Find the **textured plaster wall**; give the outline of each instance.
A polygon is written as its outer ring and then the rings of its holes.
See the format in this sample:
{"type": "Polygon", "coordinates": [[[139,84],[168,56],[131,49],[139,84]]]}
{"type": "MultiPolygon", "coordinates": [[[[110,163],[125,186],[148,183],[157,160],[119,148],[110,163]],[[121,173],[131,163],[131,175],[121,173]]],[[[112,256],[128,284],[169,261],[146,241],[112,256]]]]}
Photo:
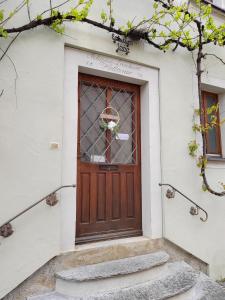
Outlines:
{"type": "MultiPolygon", "coordinates": [[[[110,34],[85,24],[69,24],[66,32],[67,36],[60,36],[46,28],[41,28],[24,33],[18,38],[8,53],[16,68],[16,73],[11,62],[7,57],[1,62],[0,75],[0,88],[5,90],[0,100],[0,178],[1,186],[0,209],[0,224],[61,184],[62,168],[63,110],[64,45],[102,53],[114,57],[122,56],[115,53],[115,46],[112,42],[110,34]],[[50,150],[50,142],[58,142],[60,146],[58,150],[50,150]]],[[[161,164],[163,181],[171,183],[185,192],[208,211],[209,219],[207,223],[202,223],[199,218],[190,216],[188,204],[180,197],[170,200],[164,199],[164,236],[201,259],[210,264],[210,274],[216,278],[225,277],[225,239],[223,238],[225,229],[225,199],[215,197],[201,191],[201,180],[195,161],[188,156],[187,144],[194,136],[191,129],[192,125],[193,110],[197,102],[195,73],[190,55],[182,52],[162,54],[142,42],[131,47],[131,52],[128,57],[122,58],[159,69],[161,140],[161,164]]],[[[0,297],[7,293],[44,263],[60,252],[60,206],[49,208],[43,204],[13,223],[16,233],[8,239],[0,239],[0,270],[1,274],[0,297]]],[[[138,15],[145,15],[150,7],[151,0],[143,0],[141,6],[135,1],[126,0],[122,1],[115,0],[115,16],[120,22],[138,15]]],[[[224,67],[211,58],[207,66],[208,74],[205,80],[215,84],[219,81],[223,90],[225,77],[224,67]]],[[[218,181],[225,181],[225,162],[209,164],[208,176],[213,185],[218,186],[218,181]]],[[[47,3],[43,1],[32,1],[32,15],[37,10],[47,3]]],[[[91,15],[99,14],[104,1],[97,0],[91,15]]],[[[28,18],[26,12],[18,14],[18,25],[28,18]]],[[[7,1],[7,10],[20,1],[7,1]]],[[[224,49],[218,49],[218,54],[225,58],[224,49]]]]}

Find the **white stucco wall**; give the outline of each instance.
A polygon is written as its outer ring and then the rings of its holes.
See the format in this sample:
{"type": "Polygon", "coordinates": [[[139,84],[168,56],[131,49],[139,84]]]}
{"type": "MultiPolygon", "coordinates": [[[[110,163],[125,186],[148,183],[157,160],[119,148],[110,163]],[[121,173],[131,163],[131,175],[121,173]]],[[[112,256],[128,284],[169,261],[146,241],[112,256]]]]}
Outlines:
{"type": "MultiPolygon", "coordinates": [[[[75,179],[76,169],[68,175],[65,170],[70,163],[68,157],[73,158],[73,149],[67,147],[63,141],[71,135],[76,135],[76,129],[71,127],[74,122],[72,115],[66,120],[65,116],[71,107],[65,104],[64,78],[65,66],[65,45],[125,60],[151,68],[157,69],[159,74],[159,86],[160,127],[161,149],[157,149],[161,156],[161,165],[162,181],[169,183],[180,189],[208,211],[210,220],[203,224],[198,217],[190,216],[188,203],[178,196],[170,201],[165,198],[163,188],[163,236],[210,264],[210,274],[216,278],[225,277],[225,241],[223,237],[225,230],[225,199],[216,197],[201,191],[201,179],[195,161],[188,156],[187,145],[194,136],[192,129],[193,110],[197,105],[195,73],[190,55],[182,52],[162,54],[142,42],[131,47],[131,53],[126,57],[116,53],[110,34],[84,24],[69,24],[65,36],[60,36],[48,29],[42,28],[23,33],[12,46],[8,54],[16,67],[16,74],[12,64],[7,57],[1,62],[0,73],[0,89],[4,89],[4,93],[0,100],[0,176],[1,187],[0,208],[0,224],[62,184],[72,184],[66,180],[75,179]],[[51,142],[59,142],[59,149],[52,150],[50,146],[51,142]]],[[[68,204],[65,200],[61,205],[52,208],[42,205],[13,223],[16,233],[9,238],[0,240],[0,277],[5,279],[0,281],[0,298],[52,257],[60,252],[73,249],[74,236],[70,228],[75,225],[73,219],[63,217],[68,204]]],[[[125,0],[123,1],[115,0],[115,16],[121,23],[128,18],[146,14],[150,6],[151,0],[142,0],[142,5],[137,5],[136,1],[125,0]],[[122,13],[126,10],[126,16],[122,13]]],[[[208,73],[204,80],[207,85],[220,85],[221,90],[225,89],[225,68],[212,58],[207,65],[208,73]]],[[[218,181],[225,181],[225,162],[209,163],[209,178],[213,185],[218,186],[218,181]]],[[[100,13],[104,0],[97,0],[91,13],[92,17],[100,13]]],[[[61,195],[64,200],[72,198],[74,191],[66,191],[61,195]]],[[[38,10],[46,1],[32,3],[32,10],[38,10]]],[[[19,13],[18,25],[27,19],[27,13],[19,13]]],[[[224,49],[219,49],[218,53],[225,58],[224,49]]],[[[10,1],[6,4],[13,7],[17,1],[10,1]]],[[[159,187],[155,185],[155,189],[160,191],[159,187]]],[[[159,196],[156,201],[162,201],[159,196]]]]}

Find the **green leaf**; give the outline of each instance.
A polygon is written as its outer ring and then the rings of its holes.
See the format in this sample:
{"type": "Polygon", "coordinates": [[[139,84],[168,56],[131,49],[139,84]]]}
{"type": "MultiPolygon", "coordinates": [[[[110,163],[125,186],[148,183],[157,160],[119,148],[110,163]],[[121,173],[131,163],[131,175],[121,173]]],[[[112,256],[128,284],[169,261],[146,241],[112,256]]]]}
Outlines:
{"type": "Polygon", "coordinates": [[[158,3],[156,2],[154,2],[153,7],[155,9],[159,8],[158,7],[158,3]]]}
{"type": "Polygon", "coordinates": [[[128,19],[127,24],[128,29],[132,29],[133,25],[131,21],[129,20],[128,19]]]}
{"type": "Polygon", "coordinates": [[[4,17],[4,10],[0,10],[0,21],[3,21],[4,17]]]}
{"type": "Polygon", "coordinates": [[[6,38],[8,37],[8,34],[6,30],[2,27],[0,27],[0,36],[6,38]]]}
{"type": "Polygon", "coordinates": [[[103,9],[101,13],[101,18],[104,24],[108,19],[108,18],[106,13],[103,9]]]}
{"type": "Polygon", "coordinates": [[[189,153],[190,156],[195,157],[196,157],[196,153],[199,146],[196,142],[195,140],[191,141],[190,141],[188,145],[189,153]]]}

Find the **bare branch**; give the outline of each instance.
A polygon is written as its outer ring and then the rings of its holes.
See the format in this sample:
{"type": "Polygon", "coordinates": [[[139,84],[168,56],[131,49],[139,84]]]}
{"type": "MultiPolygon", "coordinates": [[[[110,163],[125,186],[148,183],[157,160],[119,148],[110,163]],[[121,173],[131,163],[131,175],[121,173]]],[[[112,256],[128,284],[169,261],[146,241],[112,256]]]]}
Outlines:
{"type": "Polygon", "coordinates": [[[225,65],[225,61],[223,59],[216,55],[211,53],[208,53],[204,54],[204,57],[208,56],[212,56],[219,60],[221,63],[225,65]]]}
{"type": "MultiPolygon", "coordinates": [[[[16,76],[15,75],[14,84],[14,88],[16,100],[16,107],[17,105],[17,87],[18,73],[14,62],[11,57],[7,54],[6,54],[4,50],[0,48],[0,49],[9,60],[10,61],[12,65],[16,76]]],[[[3,92],[2,93],[3,95],[3,92]]]]}
{"type": "Polygon", "coordinates": [[[30,9],[30,5],[28,1],[26,3],[28,16],[30,23],[31,21],[30,9]]]}
{"type": "Polygon", "coordinates": [[[0,6],[1,5],[7,1],[9,0],[4,0],[0,2],[0,6]]]}
{"type": "Polygon", "coordinates": [[[16,35],[11,41],[8,45],[6,49],[4,51],[1,57],[0,58],[0,62],[2,60],[7,53],[12,44],[14,43],[17,38],[20,34],[21,32],[17,33],[16,35]]]}
{"type": "Polygon", "coordinates": [[[6,19],[1,22],[0,25],[4,25],[5,24],[17,13],[26,5],[26,1],[22,1],[15,9],[13,13],[14,14],[9,15],[6,19]]]}
{"type": "Polygon", "coordinates": [[[49,0],[50,8],[51,13],[53,9],[52,6],[52,0],[49,0]]]}
{"type": "Polygon", "coordinates": [[[41,15],[43,15],[48,12],[56,9],[61,7],[67,3],[71,1],[72,0],[67,0],[58,5],[53,7],[52,5],[52,1],[50,0],[50,9],[48,9],[42,12],[41,15]]]}

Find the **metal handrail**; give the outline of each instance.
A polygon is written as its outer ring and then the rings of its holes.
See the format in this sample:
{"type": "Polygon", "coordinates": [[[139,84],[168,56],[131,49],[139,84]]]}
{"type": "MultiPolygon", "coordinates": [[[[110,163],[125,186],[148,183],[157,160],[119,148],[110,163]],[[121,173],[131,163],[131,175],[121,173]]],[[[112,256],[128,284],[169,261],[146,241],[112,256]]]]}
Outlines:
{"type": "Polygon", "coordinates": [[[206,222],[208,219],[208,214],[205,209],[204,209],[188,197],[176,188],[170,184],[164,183],[166,184],[160,183],[159,182],[159,186],[169,186],[172,190],[172,191],[168,189],[166,194],[167,198],[174,198],[175,196],[175,192],[177,192],[186,199],[194,205],[190,209],[190,214],[193,215],[199,215],[199,210],[203,211],[204,215],[205,213],[205,218],[201,217],[200,216],[200,220],[203,222],[206,222]]]}
{"type": "Polygon", "coordinates": [[[70,185],[64,185],[59,187],[47,195],[28,207],[19,213],[15,216],[11,218],[7,221],[3,223],[0,227],[0,236],[5,237],[7,237],[13,234],[13,229],[11,223],[13,221],[31,209],[39,204],[45,200],[46,200],[46,204],[50,206],[55,206],[58,202],[56,195],[57,194],[55,193],[64,188],[74,188],[77,186],[74,184],[70,185]]]}

